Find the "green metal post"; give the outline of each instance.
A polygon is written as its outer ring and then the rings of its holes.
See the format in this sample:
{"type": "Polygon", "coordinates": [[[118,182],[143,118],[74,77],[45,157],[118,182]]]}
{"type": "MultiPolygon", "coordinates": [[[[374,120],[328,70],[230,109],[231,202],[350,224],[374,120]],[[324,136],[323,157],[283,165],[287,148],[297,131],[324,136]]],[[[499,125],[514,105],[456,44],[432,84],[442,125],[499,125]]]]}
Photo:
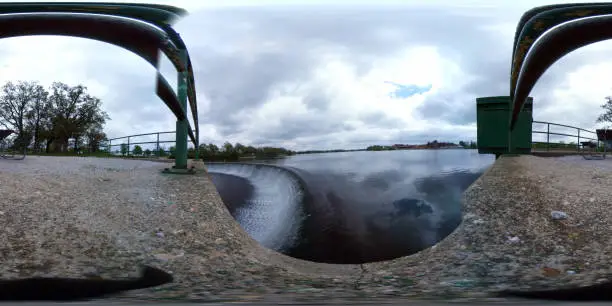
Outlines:
{"type": "Polygon", "coordinates": [[[156,152],[158,159],[161,155],[159,143],[159,133],[157,133],[156,149],[157,154],[156,152]]]}
{"type": "Polygon", "coordinates": [[[196,140],[195,155],[195,159],[196,161],[199,160],[199,132],[194,136],[196,136],[196,140]]]}
{"type": "MultiPolygon", "coordinates": [[[[181,120],[177,120],[176,125],[176,137],[175,160],[175,169],[187,169],[187,148],[188,126],[189,124],[187,118],[181,120]]],[[[178,79],[177,85],[178,99],[181,107],[186,113],[187,109],[187,71],[180,71],[177,73],[178,79]]],[[[186,53],[184,49],[179,51],[181,62],[183,63],[183,67],[187,67],[186,53]]]]}

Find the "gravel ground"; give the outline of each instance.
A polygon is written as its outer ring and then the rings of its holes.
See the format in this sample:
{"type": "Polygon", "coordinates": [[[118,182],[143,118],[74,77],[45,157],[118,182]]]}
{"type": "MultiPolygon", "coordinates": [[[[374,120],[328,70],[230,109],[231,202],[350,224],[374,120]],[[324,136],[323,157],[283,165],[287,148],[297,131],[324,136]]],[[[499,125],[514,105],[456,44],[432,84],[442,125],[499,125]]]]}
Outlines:
{"type": "Polygon", "coordinates": [[[414,255],[390,261],[363,265],[326,265],[297,260],[263,248],[248,236],[233,219],[223,204],[204,170],[195,175],[163,175],[159,172],[168,165],[147,161],[93,158],[28,156],[24,161],[0,161],[0,219],[5,229],[0,235],[0,272],[3,278],[18,278],[36,275],[72,277],[122,277],[138,275],[139,265],[149,264],[174,273],[177,282],[156,288],[127,292],[112,300],[187,300],[210,301],[227,300],[280,302],[314,300],[327,302],[381,298],[462,299],[490,301],[487,292],[508,288],[541,288],[568,284],[587,285],[611,278],[612,243],[610,234],[612,195],[609,191],[612,181],[612,160],[584,162],[565,158],[502,157],[464,193],[464,221],[456,231],[437,245],[414,255]],[[553,220],[550,213],[559,209],[569,216],[564,220],[553,220]]]}

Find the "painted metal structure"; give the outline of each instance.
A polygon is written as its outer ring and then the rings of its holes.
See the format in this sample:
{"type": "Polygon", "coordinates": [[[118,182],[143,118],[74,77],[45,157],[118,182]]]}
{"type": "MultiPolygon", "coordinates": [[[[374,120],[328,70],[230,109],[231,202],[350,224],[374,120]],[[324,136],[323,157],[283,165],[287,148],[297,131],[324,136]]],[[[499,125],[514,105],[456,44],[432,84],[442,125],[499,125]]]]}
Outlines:
{"type": "Polygon", "coordinates": [[[511,74],[510,95],[513,99],[513,110],[511,120],[511,129],[513,128],[518,114],[531,90],[537,81],[546,70],[559,59],[568,53],[579,48],[593,43],[612,38],[612,3],[576,3],[572,4],[562,4],[537,7],[526,12],[522,17],[518,25],[515,35],[511,74]]]}
{"type": "Polygon", "coordinates": [[[0,4],[0,38],[37,35],[57,35],[78,37],[96,40],[119,46],[140,56],[157,69],[156,93],[176,117],[176,159],[174,167],[168,171],[174,173],[193,173],[187,166],[187,137],[190,138],[196,149],[196,159],[198,158],[199,136],[199,128],[196,96],[192,65],[186,46],[180,36],[171,26],[174,22],[188,13],[184,10],[173,6],[149,4],[92,2],[85,3],[65,2],[10,2],[0,4]],[[170,60],[177,71],[178,76],[176,92],[159,71],[159,62],[160,52],[164,53],[170,60]],[[190,107],[194,124],[194,129],[190,126],[187,115],[187,103],[190,107]]]}

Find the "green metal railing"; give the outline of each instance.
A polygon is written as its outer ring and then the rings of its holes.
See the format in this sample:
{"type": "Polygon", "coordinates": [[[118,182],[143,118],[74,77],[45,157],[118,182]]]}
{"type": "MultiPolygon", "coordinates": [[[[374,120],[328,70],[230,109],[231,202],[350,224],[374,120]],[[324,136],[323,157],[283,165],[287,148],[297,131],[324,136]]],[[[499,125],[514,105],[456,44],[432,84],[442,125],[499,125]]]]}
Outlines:
{"type": "Polygon", "coordinates": [[[533,130],[532,134],[546,134],[546,141],[532,141],[532,149],[535,144],[545,145],[544,150],[549,151],[555,148],[574,149],[579,150],[580,148],[581,142],[591,141],[596,143],[599,149],[602,143],[597,137],[597,135],[595,131],[584,129],[578,127],[555,123],[542,121],[533,121],[532,124],[546,124],[546,131],[533,130]],[[576,144],[568,144],[556,142],[551,142],[551,136],[562,136],[567,137],[576,138],[576,144]],[[576,134],[572,134],[560,132],[555,132],[551,131],[551,127],[558,127],[567,128],[571,129],[576,130],[576,134]]]}
{"type": "Polygon", "coordinates": [[[156,156],[160,157],[162,151],[168,153],[170,151],[160,150],[160,144],[169,143],[176,144],[176,140],[160,140],[160,135],[169,134],[175,134],[177,131],[167,131],[165,132],[158,132],[132,135],[120,137],[109,139],[107,143],[101,146],[104,147],[108,150],[109,153],[113,153],[113,147],[120,147],[123,145],[127,145],[128,150],[126,151],[127,156],[131,156],[133,152],[131,148],[132,145],[142,145],[155,144],[155,148],[154,151],[156,156]],[[157,136],[155,141],[131,142],[132,138],[148,136],[152,136],[153,135],[157,136]],[[113,141],[123,140],[124,139],[128,141],[115,144],[113,144],[113,141]]]}
{"type": "Polygon", "coordinates": [[[193,173],[192,169],[187,169],[187,157],[188,151],[187,138],[190,138],[196,150],[196,159],[198,158],[199,136],[199,127],[195,85],[192,65],[187,48],[180,36],[171,26],[175,21],[188,13],[183,9],[167,5],[125,3],[75,2],[59,2],[55,3],[43,2],[14,2],[10,3],[0,3],[0,26],[3,30],[0,34],[0,38],[37,35],[59,35],[86,38],[116,45],[135,53],[155,67],[157,71],[156,94],[176,116],[175,165],[165,172],[178,173],[193,173]],[[173,89],[159,71],[160,54],[166,55],[177,71],[177,88],[173,89]],[[188,120],[188,104],[191,111],[194,126],[193,130],[188,120]]]}

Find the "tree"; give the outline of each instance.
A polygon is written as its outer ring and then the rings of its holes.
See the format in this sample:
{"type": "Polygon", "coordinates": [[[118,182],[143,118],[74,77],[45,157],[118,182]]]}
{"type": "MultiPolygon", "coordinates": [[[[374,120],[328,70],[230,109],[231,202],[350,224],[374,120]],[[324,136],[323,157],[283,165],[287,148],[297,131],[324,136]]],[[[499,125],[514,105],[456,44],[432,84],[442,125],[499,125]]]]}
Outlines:
{"type": "Polygon", "coordinates": [[[171,146],[168,150],[170,154],[170,155],[174,155],[175,151],[175,147],[173,146],[171,146]]]}
{"type": "Polygon", "coordinates": [[[230,153],[234,151],[234,149],[233,145],[229,142],[225,142],[223,146],[223,151],[227,153],[230,153]]]}
{"type": "Polygon", "coordinates": [[[30,106],[28,112],[26,113],[27,125],[26,129],[33,138],[33,149],[36,153],[40,151],[42,142],[45,137],[45,131],[49,128],[48,103],[48,91],[45,90],[43,86],[35,82],[24,83],[22,88],[29,90],[30,100],[30,106]]]}
{"type": "Polygon", "coordinates": [[[0,95],[0,122],[5,128],[15,130],[19,135],[16,141],[20,146],[27,146],[30,144],[31,136],[29,131],[27,131],[27,116],[33,101],[33,99],[38,92],[39,86],[33,82],[28,82],[20,81],[16,83],[8,82],[2,87],[0,95]]]}
{"type": "Polygon", "coordinates": [[[134,154],[132,155],[141,156],[143,154],[143,150],[141,146],[137,145],[136,144],[132,152],[134,154]]]}
{"type": "Polygon", "coordinates": [[[257,153],[257,149],[255,147],[251,146],[247,146],[244,152],[245,154],[249,154],[252,155],[257,153]]]}
{"type": "Polygon", "coordinates": [[[51,87],[50,94],[48,98],[48,109],[51,120],[51,127],[52,131],[49,135],[56,146],[55,149],[62,152],[66,150],[68,146],[68,139],[73,138],[78,142],[80,138],[84,136],[89,129],[98,130],[101,132],[101,128],[109,118],[107,114],[101,110],[101,100],[92,96],[87,93],[87,89],[84,85],[71,86],[58,82],[54,82],[51,87]]]}
{"type": "Polygon", "coordinates": [[[599,116],[596,121],[598,123],[612,123],[612,96],[607,96],[609,97],[605,97],[606,101],[605,103],[600,106],[600,107],[604,109],[604,113],[599,116]]]}
{"type": "Polygon", "coordinates": [[[147,149],[144,151],[144,155],[147,157],[151,156],[152,152],[150,149],[147,149]]]}
{"type": "Polygon", "coordinates": [[[208,143],[208,148],[211,153],[213,154],[217,154],[220,150],[218,146],[212,143],[210,143],[209,145],[208,143]]]}
{"type": "Polygon", "coordinates": [[[95,127],[97,128],[92,128],[88,129],[85,135],[86,139],[87,139],[89,152],[96,152],[100,150],[100,147],[102,143],[108,140],[106,134],[100,130],[102,129],[100,128],[95,127]]]}
{"type": "Polygon", "coordinates": [[[245,152],[246,148],[245,146],[240,143],[236,143],[234,146],[234,149],[237,153],[242,154],[245,152]]]}
{"type": "Polygon", "coordinates": [[[125,156],[126,155],[129,153],[129,147],[127,143],[122,143],[120,146],[121,155],[125,156]]]}

